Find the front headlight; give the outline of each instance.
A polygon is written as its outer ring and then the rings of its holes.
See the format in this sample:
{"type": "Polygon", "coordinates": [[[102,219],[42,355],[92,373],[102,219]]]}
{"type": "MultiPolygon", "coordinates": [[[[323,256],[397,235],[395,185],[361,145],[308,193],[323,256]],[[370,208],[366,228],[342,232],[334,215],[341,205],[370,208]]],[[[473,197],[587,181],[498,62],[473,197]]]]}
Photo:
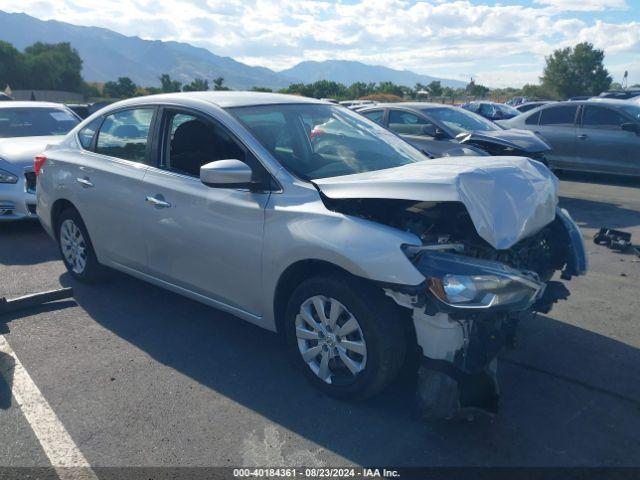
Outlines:
{"type": "Polygon", "coordinates": [[[0,169],[0,183],[7,183],[14,184],[18,182],[18,177],[15,175],[7,171],[0,169]]]}
{"type": "Polygon", "coordinates": [[[414,263],[420,272],[426,277],[429,290],[439,301],[451,307],[474,309],[499,308],[514,310],[526,310],[537,300],[544,290],[544,284],[539,281],[536,274],[532,272],[521,272],[498,262],[477,259],[454,254],[427,250],[423,250],[420,255],[414,258],[414,263]]]}

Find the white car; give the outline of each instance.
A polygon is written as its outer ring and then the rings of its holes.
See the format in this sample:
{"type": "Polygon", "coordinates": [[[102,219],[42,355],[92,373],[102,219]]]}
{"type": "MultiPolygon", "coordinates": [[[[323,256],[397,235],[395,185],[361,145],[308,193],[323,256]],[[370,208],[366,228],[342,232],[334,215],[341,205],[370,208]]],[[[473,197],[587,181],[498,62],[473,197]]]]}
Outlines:
{"type": "Polygon", "coordinates": [[[48,145],[57,143],[63,139],[65,134],[79,123],[79,119],[71,110],[60,104],[44,102],[31,102],[12,101],[0,103],[0,221],[7,221],[36,218],[36,179],[33,168],[35,156],[45,150],[48,145]]]}

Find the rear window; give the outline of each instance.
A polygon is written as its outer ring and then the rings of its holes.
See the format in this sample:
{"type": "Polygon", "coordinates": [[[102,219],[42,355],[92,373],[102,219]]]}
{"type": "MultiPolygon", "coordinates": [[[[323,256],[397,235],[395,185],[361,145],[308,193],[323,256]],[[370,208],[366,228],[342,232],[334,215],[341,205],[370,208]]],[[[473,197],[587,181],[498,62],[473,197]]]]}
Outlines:
{"type": "Polygon", "coordinates": [[[36,136],[63,135],[68,132],[80,122],[75,115],[66,109],[46,108],[0,108],[0,138],[36,136]]]}
{"type": "Polygon", "coordinates": [[[542,110],[539,123],[541,125],[554,125],[573,126],[577,110],[577,105],[570,105],[564,106],[553,107],[542,110]]]}
{"type": "Polygon", "coordinates": [[[102,154],[136,162],[145,162],[149,131],[155,110],[151,108],[141,108],[117,112],[107,116],[101,126],[96,143],[96,152],[102,154]]]}

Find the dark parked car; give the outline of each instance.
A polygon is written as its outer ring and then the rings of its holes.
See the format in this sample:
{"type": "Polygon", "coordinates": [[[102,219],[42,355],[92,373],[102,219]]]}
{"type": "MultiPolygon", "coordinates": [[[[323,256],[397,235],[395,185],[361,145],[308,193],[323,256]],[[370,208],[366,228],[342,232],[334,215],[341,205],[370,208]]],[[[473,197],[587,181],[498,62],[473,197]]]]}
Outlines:
{"type": "Polygon", "coordinates": [[[525,130],[506,130],[478,115],[457,107],[432,103],[417,103],[379,104],[371,107],[359,109],[359,113],[400,135],[404,139],[430,157],[473,155],[514,155],[525,156],[544,161],[544,154],[550,147],[534,134],[525,130]]]}
{"type": "Polygon", "coordinates": [[[600,94],[598,98],[604,98],[624,100],[640,97],[640,89],[630,89],[626,90],[608,91],[600,94]]]}
{"type": "Polygon", "coordinates": [[[520,113],[523,113],[534,109],[535,108],[551,103],[555,103],[552,101],[533,101],[522,104],[521,104],[515,107],[520,113]]]}
{"type": "Polygon", "coordinates": [[[512,118],[520,114],[520,112],[511,106],[505,104],[492,102],[476,102],[474,101],[461,105],[461,107],[492,121],[512,118]]]}
{"type": "Polygon", "coordinates": [[[598,100],[560,102],[540,107],[510,120],[499,122],[503,126],[510,128],[528,129],[545,138],[553,149],[546,157],[551,168],[631,175],[640,175],[640,105],[628,101],[610,100],[598,100]]]}
{"type": "Polygon", "coordinates": [[[67,108],[71,109],[72,111],[82,119],[86,118],[92,113],[94,113],[90,111],[90,105],[88,104],[66,104],[67,108]]]}

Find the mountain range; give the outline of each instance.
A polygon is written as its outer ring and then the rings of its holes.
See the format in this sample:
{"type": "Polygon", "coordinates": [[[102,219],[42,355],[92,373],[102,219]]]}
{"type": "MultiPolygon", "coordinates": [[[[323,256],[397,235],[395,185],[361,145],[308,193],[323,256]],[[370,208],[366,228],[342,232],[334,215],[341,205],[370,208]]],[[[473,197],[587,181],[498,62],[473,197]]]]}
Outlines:
{"type": "Polygon", "coordinates": [[[38,41],[49,43],[68,42],[77,50],[83,61],[83,76],[86,81],[105,82],[123,76],[129,77],[137,84],[147,86],[159,86],[159,74],[166,73],[186,84],[196,78],[210,79],[222,76],[229,87],[236,89],[248,89],[255,86],[277,89],[299,82],[307,83],[322,79],[331,80],[349,85],[357,81],[368,82],[390,81],[401,85],[412,86],[419,82],[425,84],[435,80],[441,80],[443,85],[455,87],[465,86],[464,82],[436,78],[404,70],[398,70],[351,61],[334,60],[322,62],[304,61],[291,68],[279,72],[263,67],[251,66],[227,57],[217,55],[208,50],[185,43],[170,41],[148,40],[133,36],[126,36],[105,28],[80,26],[53,20],[44,21],[23,13],[7,13],[0,10],[0,40],[7,41],[20,50],[38,41]]]}

